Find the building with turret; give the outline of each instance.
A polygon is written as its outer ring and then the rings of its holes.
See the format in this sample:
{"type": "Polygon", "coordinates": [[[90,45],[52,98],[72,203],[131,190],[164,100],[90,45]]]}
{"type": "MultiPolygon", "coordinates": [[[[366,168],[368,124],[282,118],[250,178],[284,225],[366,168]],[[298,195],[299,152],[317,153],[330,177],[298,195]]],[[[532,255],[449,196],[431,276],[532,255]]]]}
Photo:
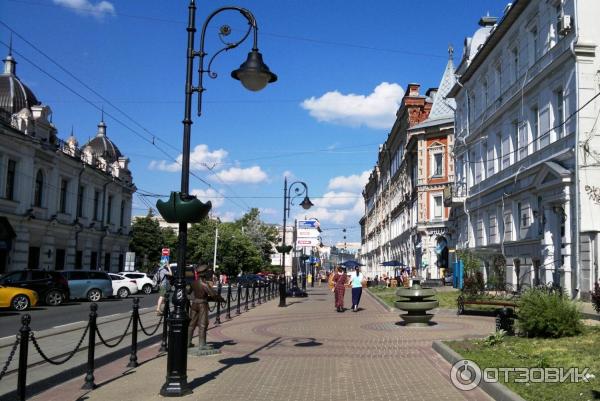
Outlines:
{"type": "Polygon", "coordinates": [[[51,122],[52,108],[39,101],[35,94],[16,75],[16,62],[9,50],[0,79],[0,274],[13,270],[30,269],[62,270],[75,269],[117,271],[123,268],[128,245],[133,194],[136,190],[129,167],[129,160],[108,137],[106,124],[102,119],[93,138],[81,147],[72,132],[67,140],[60,140],[56,127],[51,122]]]}

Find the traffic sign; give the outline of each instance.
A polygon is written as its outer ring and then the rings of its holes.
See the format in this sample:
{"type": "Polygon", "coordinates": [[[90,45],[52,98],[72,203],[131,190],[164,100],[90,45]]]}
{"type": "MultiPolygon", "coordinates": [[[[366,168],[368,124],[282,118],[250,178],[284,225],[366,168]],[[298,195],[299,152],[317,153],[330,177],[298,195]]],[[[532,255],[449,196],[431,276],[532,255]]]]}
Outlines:
{"type": "Polygon", "coordinates": [[[312,220],[298,220],[297,223],[297,228],[298,230],[303,229],[314,229],[318,230],[320,226],[320,222],[314,219],[310,219],[312,220]]]}
{"type": "Polygon", "coordinates": [[[162,252],[161,255],[164,256],[170,256],[170,248],[162,248],[162,252]]]}
{"type": "Polygon", "coordinates": [[[314,229],[298,229],[297,232],[297,237],[300,238],[315,238],[319,237],[319,233],[318,230],[314,229]]]}

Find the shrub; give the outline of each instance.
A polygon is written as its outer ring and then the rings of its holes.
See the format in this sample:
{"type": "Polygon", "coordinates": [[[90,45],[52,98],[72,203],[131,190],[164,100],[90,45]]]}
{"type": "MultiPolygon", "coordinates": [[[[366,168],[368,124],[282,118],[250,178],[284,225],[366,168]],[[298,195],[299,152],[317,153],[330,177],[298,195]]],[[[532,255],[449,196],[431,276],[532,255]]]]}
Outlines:
{"type": "Polygon", "coordinates": [[[481,272],[477,272],[474,274],[470,274],[465,276],[463,286],[463,291],[469,295],[476,295],[480,292],[484,290],[484,284],[483,275],[481,272]]]}
{"type": "Polygon", "coordinates": [[[596,282],[594,287],[594,291],[592,293],[591,298],[592,304],[596,312],[600,314],[600,282],[596,282]]]}
{"type": "Polygon", "coordinates": [[[533,288],[524,292],[519,301],[518,321],[517,324],[520,332],[529,337],[534,337],[557,338],[577,335],[582,332],[583,326],[580,319],[581,315],[577,305],[561,294],[557,293],[550,293],[537,288],[533,288]]]}
{"type": "Polygon", "coordinates": [[[488,336],[484,339],[484,343],[488,346],[492,347],[503,342],[507,333],[505,330],[498,330],[488,336]]]}

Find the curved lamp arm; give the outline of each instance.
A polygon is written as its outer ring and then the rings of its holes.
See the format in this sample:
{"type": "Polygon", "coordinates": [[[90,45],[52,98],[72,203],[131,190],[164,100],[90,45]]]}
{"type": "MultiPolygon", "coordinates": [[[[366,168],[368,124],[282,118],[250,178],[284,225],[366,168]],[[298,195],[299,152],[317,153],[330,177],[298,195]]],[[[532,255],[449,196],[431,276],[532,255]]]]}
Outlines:
{"type": "Polygon", "coordinates": [[[300,181],[296,181],[289,185],[287,197],[288,198],[287,213],[288,219],[290,214],[291,205],[294,205],[293,200],[302,196],[304,196],[304,200],[300,203],[305,210],[309,209],[313,205],[308,196],[308,188],[305,182],[300,181]],[[294,195],[291,194],[293,188],[294,190],[294,195]]]}

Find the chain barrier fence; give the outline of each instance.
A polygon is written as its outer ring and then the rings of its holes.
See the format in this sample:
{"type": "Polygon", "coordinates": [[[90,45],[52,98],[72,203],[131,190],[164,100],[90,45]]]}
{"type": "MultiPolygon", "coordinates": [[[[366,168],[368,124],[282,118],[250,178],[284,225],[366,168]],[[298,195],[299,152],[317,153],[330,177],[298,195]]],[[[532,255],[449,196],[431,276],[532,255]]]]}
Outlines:
{"type": "MultiPolygon", "coordinates": [[[[152,328],[144,326],[139,313],[139,298],[133,298],[133,309],[125,330],[119,337],[116,342],[110,343],[111,339],[104,339],[97,325],[98,307],[96,303],[91,303],[88,323],[85,328],[74,349],[62,356],[49,357],[43,350],[30,326],[31,318],[30,314],[24,314],[21,319],[22,326],[16,336],[10,352],[0,371],[0,382],[8,374],[12,374],[8,370],[18,350],[19,350],[17,376],[17,400],[22,401],[26,400],[27,372],[30,340],[43,362],[53,365],[62,365],[71,360],[82,348],[83,343],[86,337],[88,338],[86,372],[82,389],[92,389],[96,388],[94,373],[95,367],[95,350],[98,345],[103,345],[110,349],[115,348],[122,343],[129,333],[132,337],[131,348],[128,368],[139,366],[137,360],[138,330],[148,337],[154,336],[162,326],[162,331],[159,354],[167,351],[168,347],[169,317],[171,312],[169,297],[165,297],[165,310],[159,320],[152,328]],[[96,337],[100,340],[97,344],[96,337]]],[[[243,311],[249,311],[249,301],[252,307],[256,307],[258,287],[258,304],[261,304],[261,297],[265,302],[275,298],[275,283],[271,282],[262,288],[255,285],[237,285],[234,290],[230,282],[227,286],[227,297],[215,302],[209,308],[209,312],[216,311],[215,326],[221,323],[221,309],[226,307],[226,319],[232,319],[231,314],[232,302],[235,302],[236,314],[240,316],[244,302],[243,311]]],[[[223,286],[219,283],[217,287],[217,293],[221,296],[223,286]]]]}

